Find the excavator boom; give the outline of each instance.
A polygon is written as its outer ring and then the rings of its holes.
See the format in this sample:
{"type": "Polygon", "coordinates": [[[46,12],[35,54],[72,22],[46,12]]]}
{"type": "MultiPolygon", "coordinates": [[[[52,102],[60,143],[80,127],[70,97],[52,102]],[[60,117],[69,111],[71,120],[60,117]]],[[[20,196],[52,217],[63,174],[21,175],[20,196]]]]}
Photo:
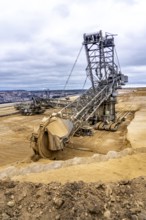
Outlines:
{"type": "Polygon", "coordinates": [[[49,118],[44,118],[37,130],[33,132],[31,139],[32,147],[35,153],[41,156],[50,158],[52,153],[58,151],[63,150],[64,146],[71,136],[72,136],[81,128],[88,124],[98,124],[96,128],[111,130],[116,131],[118,122],[116,122],[115,108],[116,98],[116,90],[126,83],[128,81],[128,77],[122,74],[115,62],[115,53],[114,36],[110,34],[106,34],[103,38],[102,31],[98,31],[100,32],[89,34],[84,34],[83,39],[83,44],[85,49],[87,60],[87,67],[86,69],[87,75],[90,79],[92,86],[84,93],[77,99],[66,106],[57,113],[53,113],[49,118]]]}

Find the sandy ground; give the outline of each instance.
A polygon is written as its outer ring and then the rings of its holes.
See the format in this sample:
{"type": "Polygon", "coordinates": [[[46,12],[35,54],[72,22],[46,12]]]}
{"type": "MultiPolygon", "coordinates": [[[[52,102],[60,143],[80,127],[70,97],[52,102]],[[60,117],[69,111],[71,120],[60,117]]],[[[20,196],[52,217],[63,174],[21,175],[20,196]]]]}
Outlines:
{"type": "MultiPolygon", "coordinates": [[[[53,181],[59,181],[63,183],[68,181],[81,180],[88,182],[105,181],[105,182],[133,178],[146,174],[146,153],[145,149],[146,137],[145,133],[146,127],[146,89],[138,89],[130,90],[120,94],[119,101],[117,105],[117,111],[130,111],[130,113],[117,132],[96,131],[93,137],[76,137],[72,139],[72,144],[57,156],[57,159],[64,162],[75,158],[72,164],[68,166],[55,168],[51,170],[39,171],[39,166],[44,165],[53,164],[55,162],[43,159],[36,163],[30,162],[29,158],[32,152],[29,146],[30,142],[29,139],[34,126],[38,125],[43,117],[43,115],[27,116],[14,115],[0,118],[0,151],[1,155],[0,160],[0,173],[5,171],[10,165],[19,169],[24,168],[29,170],[29,174],[21,175],[20,172],[18,176],[14,174],[12,178],[16,180],[25,181],[41,182],[46,183],[53,181]],[[129,155],[124,156],[106,160],[103,157],[102,161],[95,161],[93,155],[98,154],[107,154],[109,151],[118,152],[122,151],[127,148],[133,149],[131,150],[129,155]],[[81,164],[73,163],[81,157],[86,159],[86,163],[81,164]],[[33,166],[35,166],[38,165],[38,174],[37,170],[33,171],[33,166]]],[[[44,114],[49,116],[50,110],[44,114]]]]}
{"type": "Polygon", "coordinates": [[[127,137],[131,144],[133,148],[141,148],[146,147],[146,107],[141,107],[141,109],[137,112],[135,113],[135,117],[133,121],[132,121],[128,127],[128,132],[127,137]]]}
{"type": "Polygon", "coordinates": [[[139,153],[141,154],[132,155],[128,155],[122,158],[115,159],[111,159],[107,161],[99,162],[92,162],[89,164],[85,164],[75,165],[58,169],[50,170],[44,172],[27,174],[28,175],[21,175],[12,177],[13,180],[26,181],[30,182],[39,183],[40,181],[43,183],[53,182],[57,182],[58,181],[62,183],[69,182],[77,181],[92,182],[96,182],[100,181],[104,182],[108,182],[112,181],[113,182],[125,179],[129,180],[146,174],[146,153],[139,153]]]}

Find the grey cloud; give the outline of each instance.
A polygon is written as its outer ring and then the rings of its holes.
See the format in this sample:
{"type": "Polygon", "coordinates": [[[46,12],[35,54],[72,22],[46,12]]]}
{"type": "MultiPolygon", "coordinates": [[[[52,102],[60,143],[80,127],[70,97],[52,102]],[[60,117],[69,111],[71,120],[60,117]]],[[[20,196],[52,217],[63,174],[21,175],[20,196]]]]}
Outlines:
{"type": "Polygon", "coordinates": [[[14,42],[12,41],[20,42],[18,41],[25,42],[26,42],[32,39],[33,34],[32,33],[32,29],[35,29],[29,26],[26,27],[24,24],[13,24],[4,22],[3,24],[0,24],[1,27],[0,32],[0,39],[1,43],[3,41],[7,41],[7,42],[9,41],[14,42]]]}
{"type": "Polygon", "coordinates": [[[34,36],[38,34],[40,30],[44,25],[43,24],[45,20],[45,17],[41,16],[40,18],[37,13],[31,14],[30,14],[23,12],[19,12],[17,16],[17,17],[6,19],[8,18],[1,19],[0,22],[0,42],[25,42],[32,41],[34,36]]]}
{"type": "Polygon", "coordinates": [[[145,66],[141,66],[141,67],[134,65],[136,66],[128,66],[123,68],[123,73],[128,75],[129,77],[129,83],[132,84],[146,84],[146,73],[145,75],[146,64],[145,66]]]}
{"type": "Polygon", "coordinates": [[[146,58],[146,43],[145,39],[146,37],[146,33],[145,31],[142,33],[131,33],[127,34],[125,43],[122,43],[122,46],[120,46],[118,53],[120,58],[120,62],[122,66],[141,66],[146,65],[145,56],[146,58]],[[121,47],[124,47],[124,51],[123,48],[121,47]]]}
{"type": "MultiPolygon", "coordinates": [[[[144,44],[141,42],[142,43],[138,44],[137,48],[136,48],[129,52],[129,65],[137,66],[141,66],[146,65],[146,58],[145,60],[146,54],[146,44],[144,44]]],[[[145,37],[146,36],[144,36],[143,41],[145,37]]]]}
{"type": "Polygon", "coordinates": [[[130,5],[135,4],[136,4],[137,1],[135,0],[114,0],[115,2],[116,3],[120,3],[118,2],[123,3],[130,5]]]}
{"type": "Polygon", "coordinates": [[[60,4],[55,7],[54,8],[54,12],[61,16],[61,17],[66,18],[69,16],[70,12],[68,5],[64,4],[60,4]]]}
{"type": "MultiPolygon", "coordinates": [[[[27,84],[33,87],[33,85],[39,88],[46,87],[53,88],[56,84],[58,88],[59,83],[60,84],[59,88],[63,88],[64,85],[71,70],[73,63],[74,62],[67,61],[63,55],[64,54],[58,55],[57,59],[53,58],[54,60],[54,64],[50,66],[49,54],[43,61],[39,61],[39,52],[36,56],[37,59],[30,59],[33,57],[23,57],[27,59],[26,60],[20,59],[17,60],[17,54],[16,52],[16,57],[13,57],[12,62],[11,61],[10,56],[8,61],[2,62],[0,71],[0,75],[2,79],[1,83],[6,84],[8,88],[11,84],[11,88],[14,88],[16,84],[19,88],[19,83],[21,84],[23,88],[28,88],[27,84]],[[61,59],[58,58],[61,57],[61,59]],[[13,81],[13,86],[12,84],[13,81]]],[[[77,65],[70,80],[70,88],[77,86],[77,81],[80,80],[82,85],[83,84],[83,80],[86,74],[84,69],[82,65],[77,65]]]]}
{"type": "MultiPolygon", "coordinates": [[[[72,68],[82,43],[82,33],[92,30],[99,31],[95,29],[95,22],[93,18],[90,20],[91,11],[93,6],[98,2],[100,6],[100,0],[84,0],[67,1],[63,0],[61,5],[59,2],[54,6],[52,11],[48,15],[40,14],[36,12],[33,15],[33,9],[31,9],[29,13],[23,12],[19,12],[17,18],[6,18],[0,21],[0,44],[1,48],[0,55],[0,72],[1,84],[0,88],[12,88],[10,89],[19,88],[27,89],[36,88],[49,88],[51,89],[55,87],[62,89],[72,68]],[[78,4],[83,5],[84,9],[87,5],[89,9],[89,16],[87,13],[87,20],[79,19],[76,24],[76,14],[72,14],[72,4],[77,8],[78,4]]],[[[137,75],[137,68],[145,65],[145,57],[146,46],[145,39],[146,33],[142,30],[138,35],[136,29],[127,32],[124,28],[125,31],[123,39],[118,36],[117,39],[119,47],[118,49],[119,59],[124,73],[130,75],[130,82],[139,82],[146,81],[146,77],[143,70],[139,70],[139,75],[137,75]]],[[[84,48],[83,50],[70,80],[68,87],[73,88],[81,88],[85,80],[86,76],[85,70],[87,63],[84,48]]],[[[113,0],[115,3],[120,2],[126,4],[135,4],[135,0],[113,0]]],[[[97,27],[102,25],[102,19],[95,15],[94,18],[97,18],[97,27]]],[[[117,27],[119,27],[118,18],[117,19],[117,27]]],[[[100,7],[98,7],[97,10],[97,14],[100,7]]],[[[82,11],[80,16],[82,19],[82,11]]],[[[108,31],[110,31],[110,25],[108,31]]]]}

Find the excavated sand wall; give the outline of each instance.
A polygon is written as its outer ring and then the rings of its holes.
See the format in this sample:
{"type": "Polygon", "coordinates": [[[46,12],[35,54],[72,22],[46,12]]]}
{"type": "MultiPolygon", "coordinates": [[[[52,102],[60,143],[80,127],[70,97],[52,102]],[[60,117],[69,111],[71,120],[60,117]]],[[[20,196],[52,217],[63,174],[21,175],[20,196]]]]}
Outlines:
{"type": "Polygon", "coordinates": [[[128,130],[127,135],[127,140],[130,142],[133,149],[144,148],[146,147],[146,106],[145,108],[141,108],[140,110],[135,113],[135,117],[134,118],[129,125],[127,129],[128,130]]]}
{"type": "Polygon", "coordinates": [[[37,173],[51,170],[56,169],[72,166],[76,165],[85,164],[91,164],[91,163],[107,161],[110,159],[114,159],[123,157],[127,155],[132,154],[132,149],[128,148],[120,152],[113,151],[109,151],[106,155],[96,154],[95,154],[91,157],[84,157],[86,158],[79,157],[75,157],[75,158],[64,161],[59,161],[51,162],[47,164],[42,164],[38,162],[36,163],[32,163],[26,167],[20,168],[14,166],[10,166],[0,171],[0,179],[22,175],[24,175],[32,173],[37,173]]]}

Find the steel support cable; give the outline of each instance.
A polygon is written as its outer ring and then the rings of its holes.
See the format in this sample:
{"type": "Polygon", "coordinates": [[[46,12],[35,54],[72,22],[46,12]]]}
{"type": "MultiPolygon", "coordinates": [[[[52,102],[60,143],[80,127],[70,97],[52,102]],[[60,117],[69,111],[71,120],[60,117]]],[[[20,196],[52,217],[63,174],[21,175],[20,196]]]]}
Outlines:
{"type": "Polygon", "coordinates": [[[120,63],[119,60],[118,55],[115,47],[115,52],[118,64],[120,71],[121,71],[120,63]]]}
{"type": "Polygon", "coordinates": [[[82,92],[84,90],[88,77],[87,75],[86,77],[82,88],[82,92]]]}
{"type": "MultiPolygon", "coordinates": [[[[82,93],[85,92],[83,91],[87,81],[88,76],[86,74],[86,76],[82,89],[82,93]]],[[[77,108],[80,102],[80,99],[78,99],[76,107],[77,108]]]]}
{"type": "Polygon", "coordinates": [[[82,45],[79,51],[75,61],[69,74],[64,87],[62,92],[63,94],[65,90],[71,76],[77,62],[82,50],[83,46],[84,45],[82,45]]]}

